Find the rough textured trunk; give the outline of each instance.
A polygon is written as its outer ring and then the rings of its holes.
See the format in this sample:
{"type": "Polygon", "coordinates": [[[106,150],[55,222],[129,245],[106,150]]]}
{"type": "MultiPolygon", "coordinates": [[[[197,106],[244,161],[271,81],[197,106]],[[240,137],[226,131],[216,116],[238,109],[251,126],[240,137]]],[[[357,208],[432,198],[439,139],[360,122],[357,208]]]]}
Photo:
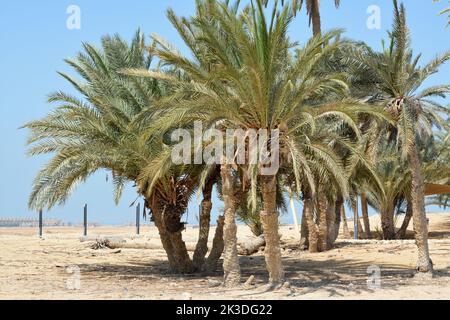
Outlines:
{"type": "Polygon", "coordinates": [[[413,215],[412,206],[411,201],[408,200],[406,213],[401,227],[398,231],[396,237],[398,239],[405,239],[406,237],[406,233],[410,223],[411,219],[413,215]]]}
{"type": "Polygon", "coordinates": [[[163,219],[162,220],[163,209],[156,204],[150,207],[152,214],[152,218],[158,230],[160,237],[161,242],[166,253],[169,263],[169,267],[172,272],[179,272],[178,267],[174,255],[174,251],[172,243],[169,234],[164,226],[163,219]]]}
{"type": "Polygon", "coordinates": [[[362,216],[363,218],[365,235],[367,239],[371,239],[372,237],[370,229],[370,223],[368,211],[368,206],[366,194],[364,192],[361,194],[361,198],[362,216]]]}
{"type": "Polygon", "coordinates": [[[424,199],[424,180],[421,171],[421,164],[416,147],[414,146],[409,153],[410,162],[412,174],[412,178],[411,199],[413,215],[413,221],[415,234],[416,244],[418,248],[418,254],[417,271],[420,273],[433,273],[433,267],[431,259],[430,259],[428,243],[428,228],[425,210],[424,199]]]}
{"type": "Polygon", "coordinates": [[[319,234],[318,251],[320,252],[327,251],[328,249],[328,227],[327,216],[328,202],[325,196],[319,194],[317,206],[318,210],[318,216],[319,234]]]}
{"type": "Polygon", "coordinates": [[[313,202],[309,196],[310,195],[306,195],[304,201],[304,212],[307,223],[308,229],[309,248],[309,252],[314,253],[318,252],[319,235],[319,231],[317,226],[314,220],[314,211],[313,202]]]}
{"type": "Polygon", "coordinates": [[[205,257],[208,251],[208,240],[210,228],[211,213],[212,207],[212,200],[211,202],[213,188],[215,179],[212,177],[207,180],[203,192],[203,199],[200,207],[201,211],[199,217],[199,236],[196,248],[194,252],[193,259],[193,263],[196,270],[200,270],[205,261],[205,257]]]}
{"type": "Polygon", "coordinates": [[[335,207],[336,203],[337,202],[333,201],[332,202],[328,202],[327,211],[326,209],[327,217],[326,215],[327,221],[327,250],[330,250],[333,246],[336,239],[335,237],[336,235],[336,216],[335,207]]]}
{"type": "Polygon", "coordinates": [[[345,208],[342,204],[341,209],[341,215],[343,223],[343,228],[344,238],[346,239],[350,239],[351,237],[351,236],[348,225],[345,208]]]}
{"type": "Polygon", "coordinates": [[[309,239],[308,224],[305,212],[307,210],[307,206],[305,204],[306,201],[304,201],[302,213],[301,226],[301,231],[300,248],[301,250],[305,250],[308,249],[309,245],[309,239]]]}
{"type": "Polygon", "coordinates": [[[223,235],[224,231],[224,224],[225,220],[224,216],[219,216],[217,221],[217,225],[214,238],[213,237],[213,242],[211,250],[207,259],[203,267],[203,270],[209,273],[215,272],[217,268],[219,260],[224,250],[224,239],[223,235]]]}
{"type": "Polygon", "coordinates": [[[358,215],[358,221],[357,219],[358,227],[358,233],[359,237],[357,238],[362,239],[366,238],[366,236],[364,230],[362,226],[361,221],[358,215]]]}
{"type": "Polygon", "coordinates": [[[361,239],[362,237],[362,229],[359,218],[358,202],[357,201],[354,203],[352,203],[353,219],[353,225],[354,235],[354,239],[361,239]]]}
{"type": "Polygon", "coordinates": [[[163,223],[169,238],[172,245],[172,254],[174,259],[177,266],[177,270],[181,273],[187,274],[194,272],[194,267],[186,246],[186,243],[183,241],[182,234],[186,226],[181,222],[181,218],[185,210],[183,206],[179,206],[175,204],[164,204],[164,209],[162,212],[162,217],[163,223]]]}
{"type": "Polygon", "coordinates": [[[394,216],[394,209],[392,208],[388,208],[381,213],[381,223],[383,234],[383,239],[386,240],[391,240],[395,239],[395,235],[394,216]]]}
{"type": "Polygon", "coordinates": [[[321,34],[321,22],[320,9],[320,5],[319,0],[312,0],[311,9],[311,20],[313,28],[313,35],[316,36],[321,34]]]}
{"type": "Polygon", "coordinates": [[[334,225],[335,223],[334,229],[333,244],[337,239],[339,235],[340,228],[342,217],[341,213],[343,205],[343,199],[342,197],[338,197],[338,199],[336,200],[334,208],[335,212],[334,216],[335,218],[334,225]]]}
{"type": "Polygon", "coordinates": [[[240,284],[241,279],[241,275],[237,247],[237,227],[235,219],[236,209],[235,192],[234,188],[235,188],[234,178],[232,173],[232,169],[230,165],[222,165],[221,171],[222,181],[222,192],[224,200],[224,210],[225,214],[224,229],[224,260],[223,264],[224,274],[224,286],[236,286],[240,284]]]}
{"type": "Polygon", "coordinates": [[[177,268],[180,273],[185,274],[194,273],[194,267],[191,259],[190,259],[186,245],[182,238],[182,231],[177,232],[169,234],[173,249],[173,256],[178,267],[177,268]]]}
{"type": "Polygon", "coordinates": [[[277,183],[276,176],[261,176],[261,189],[264,206],[263,205],[264,210],[260,212],[261,221],[263,226],[265,241],[266,239],[265,256],[266,264],[269,274],[269,282],[272,284],[282,283],[284,279],[284,272],[282,264],[280,243],[280,239],[278,231],[278,214],[276,205],[277,183]]]}

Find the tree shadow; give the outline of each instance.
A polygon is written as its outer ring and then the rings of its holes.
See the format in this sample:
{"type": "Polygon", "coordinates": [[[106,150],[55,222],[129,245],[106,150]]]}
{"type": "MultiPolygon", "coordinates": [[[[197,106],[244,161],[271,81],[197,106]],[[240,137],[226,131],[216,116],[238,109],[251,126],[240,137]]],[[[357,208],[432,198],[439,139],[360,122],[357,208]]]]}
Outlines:
{"type": "MultiPolygon", "coordinates": [[[[328,259],[324,261],[314,260],[300,260],[296,257],[283,259],[287,279],[294,290],[301,290],[300,296],[313,293],[319,290],[325,290],[328,294],[328,298],[335,298],[344,297],[346,292],[352,292],[358,294],[362,294],[363,292],[374,293],[376,289],[370,277],[374,275],[369,267],[374,267],[371,263],[346,259],[328,259]]],[[[410,284],[414,281],[415,270],[406,267],[402,265],[390,264],[383,263],[379,265],[381,273],[381,285],[383,289],[395,289],[404,285],[410,284]]],[[[263,282],[268,281],[267,272],[264,272],[264,257],[258,257],[252,258],[259,263],[247,264],[245,259],[241,258],[242,272],[244,277],[254,275],[260,278],[263,282]]],[[[450,268],[435,271],[433,280],[433,283],[438,283],[445,278],[446,282],[450,280],[450,268]]],[[[244,296],[253,295],[253,293],[241,295],[244,296]]]]}
{"type": "MultiPolygon", "coordinates": [[[[344,259],[313,260],[314,258],[303,259],[294,256],[282,258],[286,274],[286,278],[290,283],[293,292],[299,292],[295,296],[310,294],[320,290],[325,290],[330,298],[345,297],[345,294],[350,292],[358,294],[365,292],[371,293],[375,291],[368,285],[368,279],[373,274],[367,270],[372,265],[367,262],[344,259]]],[[[217,288],[222,280],[223,270],[221,265],[222,261],[219,262],[218,270],[212,274],[201,273],[187,274],[174,274],[169,271],[169,264],[162,260],[154,260],[148,263],[144,262],[129,261],[121,264],[85,264],[79,265],[81,272],[85,275],[90,275],[94,277],[118,277],[125,280],[133,280],[137,279],[144,284],[150,285],[156,281],[188,281],[185,290],[189,291],[190,281],[195,282],[197,289],[199,284],[206,290],[224,291],[224,288],[217,288]]],[[[414,270],[401,265],[383,263],[379,265],[381,269],[381,282],[383,288],[395,289],[412,281],[414,274],[414,270]]],[[[268,283],[268,274],[265,268],[264,256],[240,256],[240,262],[243,281],[247,280],[251,275],[257,279],[254,288],[268,283]]],[[[442,278],[450,279],[450,268],[436,271],[434,281],[438,283],[442,278]]],[[[253,296],[262,295],[266,292],[256,292],[252,290],[244,290],[239,296],[243,298],[253,296]]]]}
{"type": "Polygon", "coordinates": [[[432,231],[429,233],[429,237],[432,239],[440,239],[445,238],[443,239],[450,238],[450,221],[444,223],[438,227],[442,230],[436,231],[432,231]]]}
{"type": "Polygon", "coordinates": [[[78,265],[82,273],[86,275],[90,275],[117,276],[124,279],[134,279],[138,278],[144,280],[153,280],[163,278],[177,280],[185,280],[190,279],[195,280],[209,278],[220,277],[221,279],[223,272],[219,270],[213,273],[207,273],[201,272],[189,274],[182,274],[171,272],[168,262],[161,260],[155,260],[148,263],[142,262],[130,261],[126,264],[112,264],[108,263],[102,264],[84,264],[78,265]]]}

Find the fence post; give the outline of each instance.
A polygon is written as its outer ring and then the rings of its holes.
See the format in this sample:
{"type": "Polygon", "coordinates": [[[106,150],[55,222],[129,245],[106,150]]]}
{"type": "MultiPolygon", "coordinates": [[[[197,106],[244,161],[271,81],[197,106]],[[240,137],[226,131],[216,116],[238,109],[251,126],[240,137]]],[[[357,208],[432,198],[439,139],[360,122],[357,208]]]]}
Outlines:
{"type": "Polygon", "coordinates": [[[138,203],[136,209],[136,234],[139,235],[140,235],[140,203],[138,203]]]}
{"type": "Polygon", "coordinates": [[[42,238],[43,234],[43,211],[41,208],[39,211],[39,237],[42,238]]]}
{"type": "Polygon", "coordinates": [[[87,231],[88,227],[88,216],[87,218],[88,212],[88,206],[89,205],[85,204],[84,209],[84,232],[83,234],[86,238],[87,234],[88,230],[87,231]]]}

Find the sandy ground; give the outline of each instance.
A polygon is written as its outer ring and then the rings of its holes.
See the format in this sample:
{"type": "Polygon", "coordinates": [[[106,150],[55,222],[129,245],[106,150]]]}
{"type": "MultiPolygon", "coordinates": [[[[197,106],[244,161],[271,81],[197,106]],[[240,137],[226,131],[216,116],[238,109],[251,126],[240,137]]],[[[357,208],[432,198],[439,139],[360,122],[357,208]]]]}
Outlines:
{"type": "MultiPolygon", "coordinates": [[[[416,259],[416,249],[413,241],[365,241],[357,243],[353,241],[339,240],[335,249],[325,253],[313,254],[297,250],[297,236],[292,226],[282,226],[280,232],[284,244],[283,261],[291,288],[267,292],[264,285],[267,281],[263,254],[240,258],[244,280],[253,275],[257,278],[254,286],[234,289],[220,288],[221,273],[212,276],[198,275],[187,276],[168,274],[164,251],[127,249],[114,250],[108,249],[92,250],[89,242],[80,242],[80,228],[47,228],[43,239],[37,238],[35,229],[0,229],[0,299],[184,299],[384,299],[450,299],[450,214],[430,214],[430,249],[436,272],[434,279],[416,279],[412,277],[416,259]],[[375,280],[370,270],[381,271],[380,283],[375,280]]],[[[143,235],[138,238],[133,236],[134,229],[130,227],[99,227],[90,229],[90,235],[127,237],[130,241],[142,241],[158,244],[157,231],[152,227],[143,227],[143,235]]],[[[195,242],[198,229],[190,228],[183,234],[187,242],[195,242]]],[[[241,226],[237,234],[240,239],[250,236],[248,228],[241,226]]]]}

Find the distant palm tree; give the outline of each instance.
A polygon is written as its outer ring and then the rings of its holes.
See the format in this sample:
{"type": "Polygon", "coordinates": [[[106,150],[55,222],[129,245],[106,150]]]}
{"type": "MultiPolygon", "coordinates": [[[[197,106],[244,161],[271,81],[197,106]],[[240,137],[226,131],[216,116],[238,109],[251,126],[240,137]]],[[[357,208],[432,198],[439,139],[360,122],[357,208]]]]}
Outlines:
{"type": "Polygon", "coordinates": [[[437,72],[439,67],[450,58],[450,52],[439,56],[423,67],[418,66],[420,56],[414,57],[411,47],[409,31],[406,22],[406,13],[403,4],[399,8],[397,0],[394,0],[394,13],[395,19],[392,32],[389,33],[391,45],[382,52],[378,53],[367,47],[363,50],[355,50],[353,57],[358,67],[364,66],[367,78],[373,83],[375,90],[374,99],[377,103],[382,104],[391,115],[395,123],[386,128],[391,140],[397,141],[402,155],[408,162],[412,175],[411,198],[413,218],[416,234],[416,241],[419,251],[418,272],[432,272],[432,264],[429,257],[428,240],[428,230],[425,213],[424,200],[424,180],[418,146],[418,138],[433,135],[433,126],[440,128],[448,128],[446,121],[440,116],[443,112],[448,114],[448,110],[432,99],[434,97],[445,97],[450,91],[450,85],[439,85],[419,91],[424,82],[432,75],[437,72]]]}
{"type": "MultiPolygon", "coordinates": [[[[306,4],[307,14],[309,17],[309,21],[310,27],[312,24],[313,30],[313,35],[315,36],[321,34],[322,30],[321,25],[320,2],[320,0],[291,0],[291,6],[294,12],[302,10],[303,4],[306,4]]],[[[336,8],[339,8],[340,4],[340,0],[334,0],[336,8]]],[[[267,6],[270,0],[263,0],[265,5],[267,6]]],[[[281,0],[282,5],[284,5],[285,0],[281,0]]],[[[275,0],[276,5],[278,2],[278,0],[275,0]]]]}
{"type": "MultiPolygon", "coordinates": [[[[306,3],[307,13],[309,17],[310,26],[312,24],[313,29],[313,33],[315,36],[321,34],[321,23],[320,4],[320,0],[300,0],[300,8],[302,5],[304,1],[306,3]]],[[[340,5],[340,0],[334,0],[337,9],[340,5]]]]}

